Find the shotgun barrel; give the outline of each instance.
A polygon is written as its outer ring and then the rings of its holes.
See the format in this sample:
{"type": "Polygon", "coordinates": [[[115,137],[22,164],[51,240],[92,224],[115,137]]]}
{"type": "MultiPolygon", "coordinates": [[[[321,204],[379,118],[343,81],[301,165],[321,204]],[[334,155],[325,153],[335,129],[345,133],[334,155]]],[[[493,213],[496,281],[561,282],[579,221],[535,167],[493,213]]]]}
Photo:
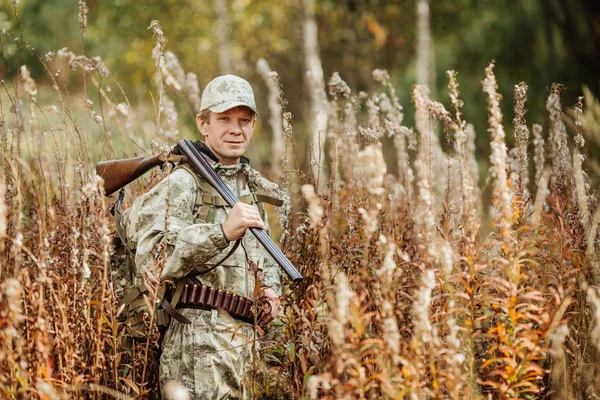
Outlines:
{"type": "MultiPolygon", "coordinates": [[[[210,184],[226,202],[231,208],[239,201],[231,190],[217,174],[195,147],[191,141],[187,140],[182,140],[176,145],[187,158],[187,162],[194,171],[196,173],[210,184]]],[[[272,240],[264,230],[257,228],[250,228],[251,232],[286,273],[293,282],[299,282],[304,278],[290,261],[272,240]]]]}

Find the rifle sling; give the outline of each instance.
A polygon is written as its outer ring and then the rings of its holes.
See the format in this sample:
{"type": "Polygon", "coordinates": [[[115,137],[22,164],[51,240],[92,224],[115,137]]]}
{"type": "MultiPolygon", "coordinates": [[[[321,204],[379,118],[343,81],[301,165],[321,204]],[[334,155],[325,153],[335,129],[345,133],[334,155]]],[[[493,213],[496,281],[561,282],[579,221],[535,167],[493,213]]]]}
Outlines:
{"type": "Polygon", "coordinates": [[[227,254],[216,264],[204,270],[203,270],[196,272],[192,272],[186,276],[190,278],[205,274],[213,270],[219,266],[225,261],[232,255],[233,255],[239,246],[241,242],[241,238],[236,240],[233,246],[227,254]]]}

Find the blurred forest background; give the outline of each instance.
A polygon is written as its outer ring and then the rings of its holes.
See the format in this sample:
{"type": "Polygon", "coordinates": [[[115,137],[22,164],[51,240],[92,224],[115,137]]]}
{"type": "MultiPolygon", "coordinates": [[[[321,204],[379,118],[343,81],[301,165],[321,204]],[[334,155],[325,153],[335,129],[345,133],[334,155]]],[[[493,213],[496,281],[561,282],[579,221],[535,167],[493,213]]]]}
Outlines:
{"type": "MultiPolygon", "coordinates": [[[[298,157],[305,161],[310,131],[305,122],[311,119],[310,95],[306,78],[306,33],[307,11],[312,5],[318,33],[318,46],[325,83],[336,70],[355,93],[371,90],[380,84],[370,77],[375,68],[387,69],[405,112],[405,125],[414,125],[414,113],[410,98],[410,87],[416,83],[428,83],[432,97],[449,107],[446,70],[458,71],[466,121],[474,125],[478,158],[485,163],[489,153],[486,108],[477,106],[486,100],[481,85],[486,65],[494,58],[504,114],[509,122],[514,116],[512,101],[514,85],[522,81],[529,85],[529,97],[536,100],[528,102],[528,122],[548,126],[544,101],[554,81],[567,86],[563,96],[565,106],[571,107],[586,86],[597,99],[600,90],[600,4],[594,1],[578,0],[466,0],[430,3],[426,0],[322,0],[314,2],[297,0],[207,0],[203,1],[175,0],[144,2],[129,0],[87,1],[87,24],[83,45],[76,1],[46,0],[3,1],[0,11],[3,68],[0,73],[6,81],[17,75],[19,63],[27,65],[38,85],[51,84],[43,67],[29,51],[19,51],[21,43],[5,33],[11,32],[18,37],[21,25],[23,39],[40,55],[66,47],[76,53],[83,48],[87,56],[100,56],[138,114],[154,101],[152,93],[156,94],[156,68],[151,54],[156,42],[148,28],[152,20],[159,20],[168,41],[167,48],[177,56],[184,70],[197,73],[200,89],[217,74],[231,72],[247,78],[254,86],[262,117],[251,156],[259,167],[270,165],[267,87],[256,68],[258,59],[264,58],[278,74],[289,101],[287,109],[294,115],[298,157]]],[[[177,105],[180,136],[198,138],[194,121],[195,107],[186,104],[183,96],[171,96],[177,105]]],[[[153,124],[138,120],[139,124],[149,138],[156,132],[153,124]]],[[[61,68],[62,77],[68,81],[69,67],[61,68]]],[[[153,111],[150,107],[145,118],[153,122],[153,111]]],[[[481,176],[485,175],[488,165],[480,165],[481,176]]],[[[509,147],[514,139],[507,126],[509,147]]]]}

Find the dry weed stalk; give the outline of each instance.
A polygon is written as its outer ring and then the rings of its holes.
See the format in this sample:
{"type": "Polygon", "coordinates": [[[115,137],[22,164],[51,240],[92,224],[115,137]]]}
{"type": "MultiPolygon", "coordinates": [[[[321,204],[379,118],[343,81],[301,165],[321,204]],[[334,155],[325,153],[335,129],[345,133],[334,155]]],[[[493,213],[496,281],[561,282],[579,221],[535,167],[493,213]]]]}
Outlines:
{"type": "Polygon", "coordinates": [[[533,143],[534,145],[534,152],[535,174],[535,182],[536,186],[540,181],[541,176],[544,169],[545,159],[544,144],[544,140],[542,136],[542,126],[538,124],[533,124],[532,127],[534,139],[533,143]]]}
{"type": "Polygon", "coordinates": [[[552,162],[553,170],[552,183],[562,187],[566,179],[571,181],[571,156],[568,147],[566,127],[562,117],[561,92],[565,89],[562,85],[555,83],[552,86],[551,91],[546,103],[546,107],[549,113],[550,119],[549,137],[550,149],[550,155],[552,162]]]}
{"type": "Polygon", "coordinates": [[[512,204],[512,194],[508,187],[507,166],[507,150],[505,142],[505,132],[502,123],[502,113],[500,107],[500,101],[501,97],[497,92],[497,85],[496,78],[493,72],[494,64],[492,61],[486,69],[486,77],[483,82],[484,91],[488,96],[488,105],[489,115],[488,119],[492,141],[490,144],[492,150],[490,156],[491,170],[491,174],[494,179],[493,201],[495,208],[495,223],[498,228],[503,241],[508,242],[511,236],[512,219],[513,215],[512,204]]]}
{"type": "Polygon", "coordinates": [[[521,198],[522,203],[528,200],[528,193],[527,186],[529,182],[528,165],[527,151],[529,136],[529,131],[526,124],[525,113],[526,113],[525,104],[527,100],[527,93],[528,87],[523,81],[519,84],[514,86],[514,90],[515,104],[514,108],[515,116],[513,120],[514,135],[516,140],[518,171],[518,179],[516,188],[516,192],[521,198]]]}

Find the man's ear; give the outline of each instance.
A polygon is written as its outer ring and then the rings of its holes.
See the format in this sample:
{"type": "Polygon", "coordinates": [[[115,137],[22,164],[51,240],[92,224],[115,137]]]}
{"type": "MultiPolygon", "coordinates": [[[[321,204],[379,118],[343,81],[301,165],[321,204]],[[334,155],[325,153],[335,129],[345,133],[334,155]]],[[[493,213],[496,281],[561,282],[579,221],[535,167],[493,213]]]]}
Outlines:
{"type": "Polygon", "coordinates": [[[201,115],[197,115],[196,118],[196,122],[199,130],[203,136],[206,136],[206,129],[205,124],[206,126],[207,122],[203,120],[200,116],[201,115]]]}

